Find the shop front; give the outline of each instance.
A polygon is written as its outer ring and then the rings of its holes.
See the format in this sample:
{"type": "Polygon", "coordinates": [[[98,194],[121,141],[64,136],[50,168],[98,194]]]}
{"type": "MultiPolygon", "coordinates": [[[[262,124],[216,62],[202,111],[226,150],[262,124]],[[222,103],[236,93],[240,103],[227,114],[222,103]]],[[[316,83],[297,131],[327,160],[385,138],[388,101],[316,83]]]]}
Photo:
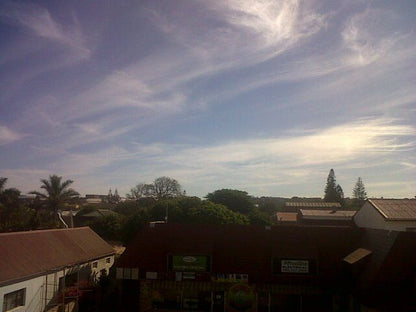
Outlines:
{"type": "MultiPolygon", "coordinates": [[[[140,281],[141,295],[151,296],[151,300],[141,300],[141,302],[149,302],[154,310],[165,311],[199,311],[228,312],[253,312],[286,311],[332,311],[332,298],[331,294],[325,294],[319,288],[311,287],[287,285],[260,285],[241,283],[228,283],[189,281],[183,281],[179,282],[171,281],[155,281],[144,280],[140,281]]],[[[146,310],[144,306],[140,308],[146,310]]]]}

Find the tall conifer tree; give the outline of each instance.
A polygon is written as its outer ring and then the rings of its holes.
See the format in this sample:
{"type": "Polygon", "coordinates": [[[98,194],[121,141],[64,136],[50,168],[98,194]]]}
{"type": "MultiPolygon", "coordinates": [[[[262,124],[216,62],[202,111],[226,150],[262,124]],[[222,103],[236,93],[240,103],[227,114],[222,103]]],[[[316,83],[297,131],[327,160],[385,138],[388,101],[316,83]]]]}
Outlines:
{"type": "Polygon", "coordinates": [[[341,186],[336,183],[336,179],[334,170],[330,168],[330,171],[328,175],[327,182],[325,189],[325,192],[324,201],[329,202],[338,202],[342,204],[343,202],[344,194],[341,186]]]}
{"type": "Polygon", "coordinates": [[[353,197],[354,199],[363,200],[367,199],[367,195],[364,184],[360,176],[357,181],[353,190],[353,197]]]}

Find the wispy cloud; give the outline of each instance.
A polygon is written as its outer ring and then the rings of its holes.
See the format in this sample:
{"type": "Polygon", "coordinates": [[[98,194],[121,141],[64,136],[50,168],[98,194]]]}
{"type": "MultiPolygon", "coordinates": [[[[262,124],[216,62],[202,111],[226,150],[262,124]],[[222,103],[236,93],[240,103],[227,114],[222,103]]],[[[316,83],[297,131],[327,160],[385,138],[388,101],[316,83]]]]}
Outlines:
{"type": "Polygon", "coordinates": [[[216,19],[220,20],[219,27],[206,20],[206,15],[194,23],[200,23],[198,27],[189,25],[190,21],[179,20],[172,16],[149,10],[148,18],[162,31],[168,35],[170,40],[187,47],[184,51],[172,47],[166,52],[159,52],[114,71],[84,92],[71,99],[70,113],[64,113],[73,120],[113,112],[121,115],[123,107],[132,109],[140,121],[180,113],[188,109],[195,110],[206,107],[212,96],[224,96],[221,90],[213,90],[213,95],[207,95],[206,100],[191,98],[192,93],[196,90],[188,85],[196,81],[210,79],[214,76],[263,61],[284,51],[303,38],[310,36],[319,31],[325,25],[325,17],[294,1],[261,1],[254,4],[250,1],[235,1],[225,2],[220,1],[209,3],[200,3],[205,9],[216,13],[216,19]],[[198,30],[205,22],[211,26],[199,34],[198,30]]]}
{"type": "Polygon", "coordinates": [[[152,85],[151,78],[144,76],[139,67],[133,74],[130,67],[129,72],[123,71],[117,71],[109,75],[102,81],[87,91],[79,95],[72,100],[71,112],[70,117],[75,118],[78,116],[93,115],[99,113],[115,110],[120,111],[124,107],[136,108],[138,112],[140,112],[145,115],[149,112],[174,112],[182,106],[184,101],[184,96],[178,91],[171,90],[168,85],[164,85],[160,86],[160,80],[152,85]],[[81,106],[85,109],[80,111],[81,106]]]}
{"type": "Polygon", "coordinates": [[[280,1],[266,0],[253,2],[244,0],[234,0],[230,1],[221,1],[216,4],[223,9],[227,21],[238,28],[243,27],[260,38],[263,42],[265,46],[274,46],[285,41],[290,42],[294,42],[304,36],[308,36],[320,30],[325,24],[325,16],[321,15],[309,10],[306,6],[295,0],[288,0],[280,1]]]}
{"type": "Polygon", "coordinates": [[[1,126],[0,124],[0,146],[3,145],[17,141],[24,137],[24,135],[20,134],[21,133],[16,132],[5,126],[1,126]]]}
{"type": "Polygon", "coordinates": [[[368,8],[368,9],[351,17],[347,23],[342,33],[345,47],[351,51],[350,55],[347,62],[353,65],[361,66],[370,64],[376,61],[380,58],[387,56],[392,52],[395,47],[396,42],[404,38],[405,34],[401,33],[399,25],[399,16],[395,16],[392,12],[378,9],[374,9],[368,8]]]}
{"type": "Polygon", "coordinates": [[[192,51],[193,55],[201,59],[202,64],[218,71],[235,67],[246,67],[269,59],[291,48],[302,39],[309,37],[318,32],[326,25],[327,16],[316,12],[310,7],[298,1],[288,0],[273,1],[269,0],[256,1],[242,0],[232,0],[228,1],[221,1],[199,2],[203,7],[202,12],[214,12],[213,15],[200,13],[198,20],[191,19],[186,22],[154,12],[152,16],[156,26],[192,51]],[[201,28],[201,24],[207,26],[201,28]],[[215,16],[214,21],[211,16],[215,16]]]}
{"type": "Polygon", "coordinates": [[[33,4],[26,2],[12,2],[6,1],[0,5],[0,21],[15,30],[9,34],[17,34],[10,37],[6,33],[7,39],[3,40],[4,48],[0,50],[0,63],[7,72],[7,77],[0,75],[0,98],[5,101],[19,94],[27,88],[27,83],[45,73],[75,65],[90,58],[92,54],[91,44],[87,39],[74,12],[67,23],[60,21],[46,8],[37,4],[33,4]]]}
{"type": "Polygon", "coordinates": [[[285,186],[312,181],[318,175],[328,171],[332,167],[348,167],[357,171],[374,166],[381,166],[385,168],[394,163],[386,163],[387,155],[399,155],[404,151],[411,151],[415,149],[416,143],[412,139],[416,133],[416,129],[412,126],[398,124],[391,120],[381,119],[372,119],[338,126],[322,130],[302,131],[297,130],[282,137],[262,139],[251,139],[228,142],[209,147],[189,147],[185,145],[170,145],[162,144],[140,145],[133,147],[126,155],[126,163],[119,165],[119,170],[128,174],[124,177],[133,184],[135,172],[140,172],[141,179],[167,174],[176,177],[190,186],[197,184],[199,189],[221,187],[250,187],[259,193],[263,190],[270,192],[277,185],[285,186]],[[127,158],[135,159],[135,163],[128,163],[127,158]]]}
{"type": "MultiPolygon", "coordinates": [[[[2,102],[18,113],[2,107],[13,119],[0,121],[0,145],[9,144],[22,168],[44,175],[50,171],[74,178],[86,189],[106,188],[115,181],[126,190],[139,181],[150,181],[161,174],[178,178],[191,191],[199,195],[218,187],[252,188],[257,194],[290,193],[300,180],[310,184],[325,175],[330,167],[343,167],[350,172],[389,171],[395,162],[394,171],[414,172],[415,129],[413,123],[415,98],[413,65],[416,60],[416,41],[412,35],[414,23],[405,22],[388,7],[376,3],[368,4],[357,1],[339,6],[319,1],[269,0],[213,0],[161,4],[153,1],[130,2],[114,11],[99,7],[93,21],[86,20],[86,6],[77,2],[66,5],[67,11],[53,4],[29,4],[25,2],[8,2],[0,6],[0,20],[8,30],[6,48],[0,50],[0,63],[5,74],[0,76],[0,95],[2,102]],[[21,156],[25,148],[31,152],[30,156],[21,156]]],[[[7,150],[2,159],[9,157],[7,150]]]]}
{"type": "Polygon", "coordinates": [[[17,169],[0,169],[0,176],[8,178],[7,185],[8,188],[16,188],[23,192],[23,193],[27,193],[31,191],[36,190],[40,187],[40,178],[47,178],[49,174],[53,174],[48,170],[39,169],[31,168],[21,168],[17,169]]]}
{"type": "Polygon", "coordinates": [[[378,120],[365,120],[350,124],[337,126],[332,128],[307,132],[303,135],[295,135],[286,137],[252,140],[244,140],[208,148],[186,149],[176,157],[172,155],[172,160],[177,164],[184,163],[198,167],[204,164],[221,164],[225,165],[266,163],[273,159],[278,159],[282,166],[297,167],[314,165],[345,162],[361,157],[373,157],[382,153],[391,153],[396,151],[414,149],[416,143],[408,139],[403,142],[400,138],[409,137],[416,135],[416,129],[411,126],[395,124],[388,120],[380,119],[378,120]]]}
{"type": "Polygon", "coordinates": [[[76,55],[75,59],[83,59],[89,57],[91,51],[87,46],[79,23],[76,17],[73,16],[72,24],[68,25],[63,25],[57,22],[46,8],[32,4],[18,3],[8,3],[0,12],[0,18],[5,21],[22,27],[30,31],[34,35],[41,38],[46,39],[64,46],[70,49],[73,55],[76,55]]]}

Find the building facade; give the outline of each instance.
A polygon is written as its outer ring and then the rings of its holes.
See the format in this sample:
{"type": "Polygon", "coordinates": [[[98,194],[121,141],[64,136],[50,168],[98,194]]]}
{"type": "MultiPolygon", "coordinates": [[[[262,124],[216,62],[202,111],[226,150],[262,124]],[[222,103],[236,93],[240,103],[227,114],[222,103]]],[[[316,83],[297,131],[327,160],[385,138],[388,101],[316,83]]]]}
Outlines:
{"type": "Polygon", "coordinates": [[[357,226],[363,228],[398,231],[416,231],[416,199],[368,199],[354,217],[354,221],[357,226]]]}
{"type": "Polygon", "coordinates": [[[79,287],[81,281],[94,280],[98,279],[101,274],[108,274],[110,268],[114,263],[114,250],[88,227],[81,228],[56,230],[45,230],[9,233],[0,233],[0,312],[10,311],[17,312],[39,312],[60,303],[64,303],[65,299],[77,301],[78,291],[74,296],[64,292],[71,287],[79,287]]]}
{"type": "Polygon", "coordinates": [[[116,265],[117,276],[122,283],[125,308],[128,311],[152,309],[178,311],[331,311],[345,295],[343,287],[343,259],[356,248],[359,235],[354,227],[317,227],[287,226],[265,227],[243,226],[224,226],[157,224],[148,227],[139,234],[136,240],[130,244],[116,265]]]}

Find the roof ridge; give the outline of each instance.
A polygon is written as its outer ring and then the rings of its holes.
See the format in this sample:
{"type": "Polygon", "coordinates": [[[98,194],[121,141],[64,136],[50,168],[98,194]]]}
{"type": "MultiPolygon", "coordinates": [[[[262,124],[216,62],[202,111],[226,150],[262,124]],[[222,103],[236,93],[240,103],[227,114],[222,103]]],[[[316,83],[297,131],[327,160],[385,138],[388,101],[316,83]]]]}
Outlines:
{"type": "Polygon", "coordinates": [[[381,208],[376,205],[377,204],[373,202],[373,199],[368,199],[368,200],[373,207],[377,209],[376,210],[386,219],[389,217],[383,212],[381,208]]]}
{"type": "Polygon", "coordinates": [[[66,231],[70,231],[83,229],[90,228],[87,226],[83,226],[85,227],[64,228],[54,229],[42,229],[25,231],[7,232],[0,233],[1,236],[18,235],[33,234],[51,232],[66,231]]]}

